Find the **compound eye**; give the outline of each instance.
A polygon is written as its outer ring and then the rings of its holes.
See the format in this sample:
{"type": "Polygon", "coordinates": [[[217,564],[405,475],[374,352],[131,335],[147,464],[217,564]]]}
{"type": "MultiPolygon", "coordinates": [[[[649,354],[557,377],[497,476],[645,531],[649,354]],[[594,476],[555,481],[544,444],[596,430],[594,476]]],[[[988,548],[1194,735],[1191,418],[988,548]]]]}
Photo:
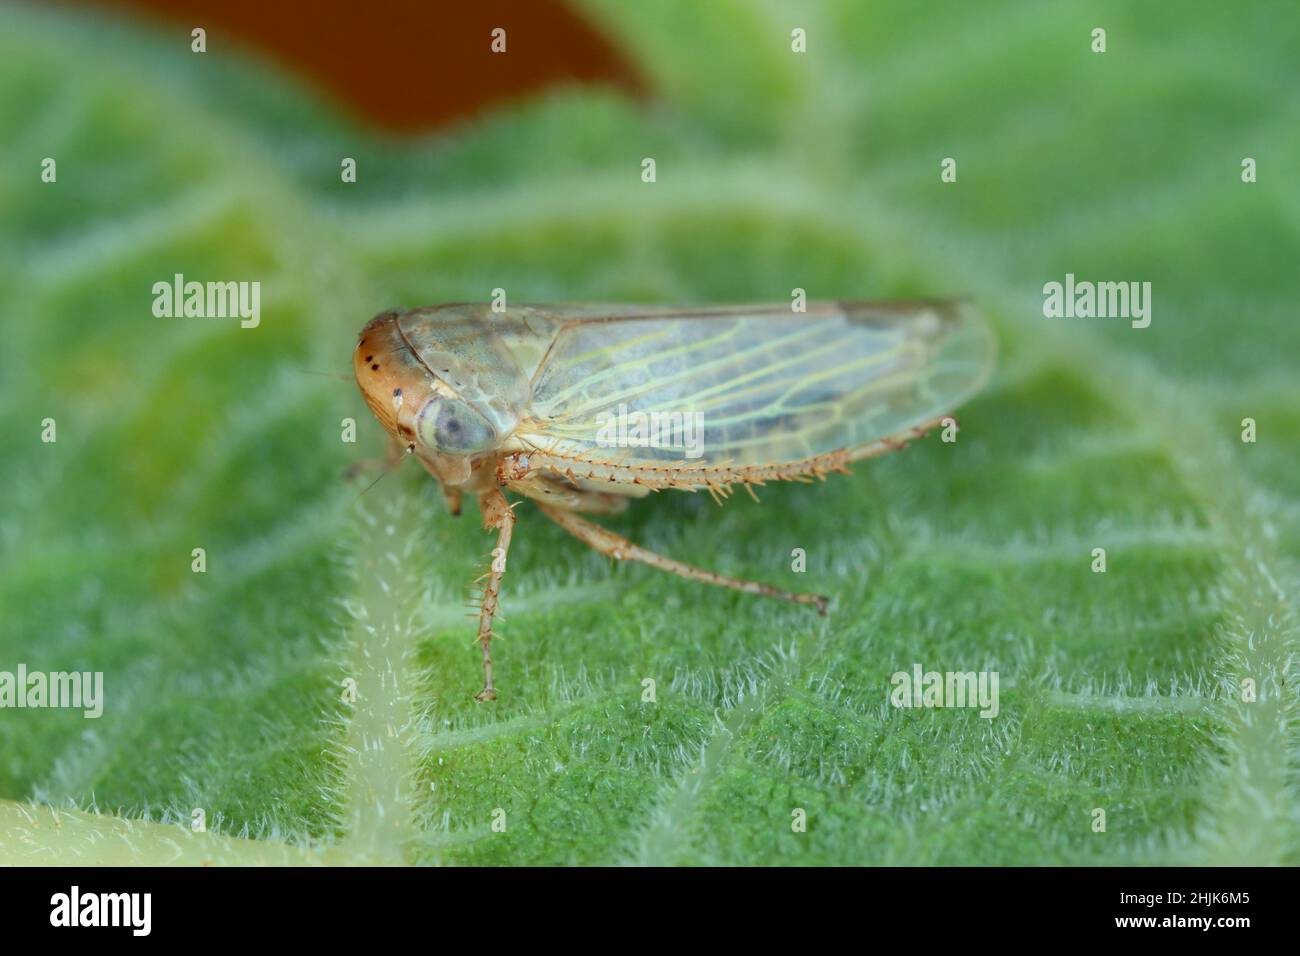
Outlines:
{"type": "Polygon", "coordinates": [[[436,398],[429,401],[421,411],[418,420],[419,437],[426,445],[436,450],[451,454],[465,454],[486,450],[495,443],[495,434],[487,421],[464,402],[457,399],[436,398]]]}

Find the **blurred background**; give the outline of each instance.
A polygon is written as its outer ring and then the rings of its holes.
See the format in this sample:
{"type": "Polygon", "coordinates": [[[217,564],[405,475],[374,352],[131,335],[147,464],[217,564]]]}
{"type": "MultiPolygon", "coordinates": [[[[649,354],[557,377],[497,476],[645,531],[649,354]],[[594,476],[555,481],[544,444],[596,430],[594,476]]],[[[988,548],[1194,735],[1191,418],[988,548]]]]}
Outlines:
{"type": "Polygon", "coordinates": [[[971,863],[1296,861],[1292,690],[1247,717],[1220,702],[1249,673],[1279,689],[1296,646],[1292,593],[1300,536],[1294,469],[1300,438],[1295,356],[1300,355],[1299,14],[1291,3],[745,2],[311,3],[72,0],[0,5],[0,668],[103,670],[108,697],[102,719],[50,711],[0,711],[0,796],[183,822],[201,805],[214,831],[301,843],[357,841],[367,785],[412,762],[398,857],[412,862],[971,863]],[[453,522],[428,479],[406,469],[364,493],[341,475],[383,443],[348,374],[355,332],[381,308],[486,298],[500,286],[513,301],[742,301],[969,294],[990,317],[1002,349],[995,382],[963,412],[956,446],[929,441],[820,486],[764,489],[761,503],[656,497],[611,524],[647,545],[712,569],[837,596],[830,623],[601,560],[524,509],[512,551],[494,709],[472,704],[479,674],[463,599],[489,547],[473,513],[453,522]],[[392,766],[357,766],[358,715],[337,703],[379,620],[391,618],[417,690],[364,718],[406,736],[392,766]],[[937,669],[1001,671],[1002,719],[884,707],[890,673],[919,661],[937,669]],[[1153,283],[1152,323],[1043,317],[1042,286],[1076,277],[1153,283]],[[261,283],[261,322],[154,317],[152,287],[173,277],[261,283]],[[511,811],[509,835],[488,834],[485,807],[511,811]],[[1106,840],[1087,826],[1094,806],[1113,808],[1106,840]],[[647,674],[662,688],[653,711],[636,706],[647,674]],[[812,807],[808,834],[790,832],[790,807],[812,807]],[[1108,549],[1108,573],[1089,571],[1095,546],[1108,549]],[[807,574],[790,570],[794,547],[807,549],[807,574]]]}
{"type": "Polygon", "coordinates": [[[555,84],[606,85],[634,93],[643,89],[635,67],[585,11],[558,0],[523,3],[456,4],[393,0],[377,8],[350,0],[325,0],[311,5],[310,12],[295,4],[265,4],[249,0],[215,3],[208,0],[75,0],[68,5],[97,8],[125,18],[185,32],[200,23],[219,44],[233,44],[298,76],[360,125],[389,133],[414,135],[428,132],[478,116],[494,105],[535,94],[555,84]],[[488,43],[475,42],[506,22],[520,42],[506,57],[493,54],[488,43]]]}

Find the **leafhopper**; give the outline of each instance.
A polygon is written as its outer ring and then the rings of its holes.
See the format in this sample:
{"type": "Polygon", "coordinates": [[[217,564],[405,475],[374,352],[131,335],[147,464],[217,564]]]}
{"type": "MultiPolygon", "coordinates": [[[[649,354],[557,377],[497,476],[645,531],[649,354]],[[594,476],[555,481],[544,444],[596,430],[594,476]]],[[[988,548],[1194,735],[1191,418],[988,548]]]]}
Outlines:
{"type": "Polygon", "coordinates": [[[974,308],[957,301],[823,302],[796,314],[789,304],[682,309],[639,306],[522,306],[494,312],[488,305],[454,304],[381,312],[362,329],[354,355],[354,374],[367,404],[392,439],[393,460],[412,455],[439,483],[455,515],[466,492],[477,497],[485,529],[497,535],[490,565],[484,576],[478,630],[485,684],[476,700],[495,700],[490,643],[516,517],[505,492],[533,500],[542,514],[591,547],[617,560],[635,560],[685,578],[827,610],[828,599],[713,573],[645,549],[580,516],[617,514],[633,499],[666,489],[708,492],[720,500],[738,486],[749,490],[770,481],[808,481],[848,470],[849,463],[899,449],[928,430],[982,386],[993,365],[994,340],[974,308]]]}

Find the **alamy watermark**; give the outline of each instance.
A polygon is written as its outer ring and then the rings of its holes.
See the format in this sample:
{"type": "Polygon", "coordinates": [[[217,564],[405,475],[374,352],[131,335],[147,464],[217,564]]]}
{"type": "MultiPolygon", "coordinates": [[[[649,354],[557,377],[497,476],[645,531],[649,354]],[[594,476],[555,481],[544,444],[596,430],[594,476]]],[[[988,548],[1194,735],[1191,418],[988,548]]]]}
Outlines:
{"type": "Polygon", "coordinates": [[[240,318],[241,328],[256,328],[260,323],[260,281],[209,281],[205,283],[185,280],[183,274],[177,272],[171,282],[160,281],[153,284],[152,291],[154,298],[152,310],[155,317],[240,318]]]}
{"type": "Polygon", "coordinates": [[[1133,328],[1147,328],[1152,322],[1151,282],[1104,282],[1076,281],[1073,273],[1067,273],[1064,283],[1052,281],[1043,285],[1043,315],[1048,318],[1129,318],[1133,328]]]}
{"type": "Polygon", "coordinates": [[[702,412],[631,411],[626,404],[619,404],[617,413],[603,411],[598,417],[597,444],[602,447],[661,448],[682,450],[684,457],[692,459],[701,457],[704,452],[704,416],[702,412]]]}
{"type": "Polygon", "coordinates": [[[19,664],[16,671],[0,671],[0,708],[56,708],[81,709],[85,718],[99,718],[103,712],[103,672],[29,672],[25,664],[19,664]]]}
{"type": "Polygon", "coordinates": [[[72,885],[68,893],[56,893],[50,897],[51,912],[49,919],[51,927],[127,927],[137,937],[151,935],[152,894],[148,892],[81,892],[79,885],[72,885]]]}
{"type": "Polygon", "coordinates": [[[903,671],[895,672],[891,677],[890,703],[897,708],[981,708],[978,716],[988,719],[995,718],[999,712],[999,671],[965,672],[949,672],[925,671],[920,663],[914,663],[911,672],[903,671]]]}

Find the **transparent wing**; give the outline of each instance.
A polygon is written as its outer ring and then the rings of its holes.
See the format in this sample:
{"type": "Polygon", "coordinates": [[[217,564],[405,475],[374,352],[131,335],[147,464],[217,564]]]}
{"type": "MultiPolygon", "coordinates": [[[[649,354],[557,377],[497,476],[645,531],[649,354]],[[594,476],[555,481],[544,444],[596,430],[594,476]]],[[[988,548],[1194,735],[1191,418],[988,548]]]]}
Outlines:
{"type": "Polygon", "coordinates": [[[807,313],[793,313],[788,305],[651,311],[618,307],[563,323],[533,378],[529,414],[515,434],[522,444],[577,454],[592,461],[651,462],[694,460],[702,464],[768,464],[794,461],[833,451],[864,446],[948,414],[983,385],[993,365],[994,341],[983,319],[967,303],[927,302],[810,304],[807,313]]]}

